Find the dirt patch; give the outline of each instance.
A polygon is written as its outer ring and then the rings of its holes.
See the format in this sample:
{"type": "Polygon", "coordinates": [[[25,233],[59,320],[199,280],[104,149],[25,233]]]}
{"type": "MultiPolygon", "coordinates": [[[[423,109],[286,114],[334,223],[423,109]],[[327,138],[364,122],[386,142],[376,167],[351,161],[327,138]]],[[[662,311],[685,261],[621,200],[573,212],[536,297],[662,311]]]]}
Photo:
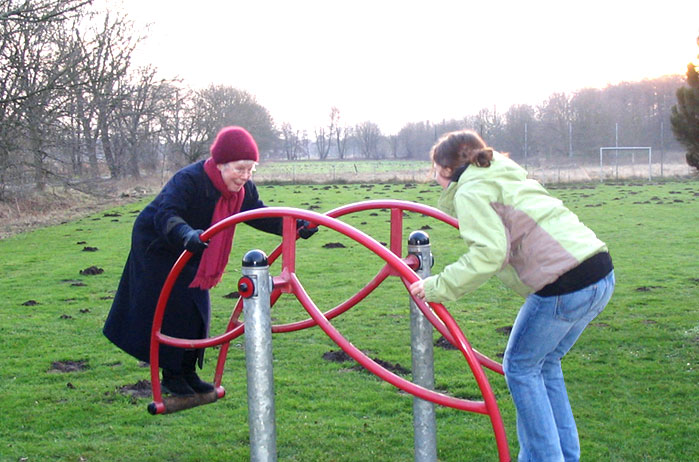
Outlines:
{"type": "Polygon", "coordinates": [[[325,360],[338,363],[342,362],[353,361],[353,360],[343,349],[338,351],[329,351],[323,354],[322,357],[325,360]]]}
{"type": "Polygon", "coordinates": [[[139,398],[149,398],[152,394],[152,390],[150,381],[146,380],[140,380],[134,384],[126,385],[117,388],[118,393],[125,395],[134,397],[139,398]]]}
{"type": "Polygon", "coordinates": [[[660,286],[642,286],[637,288],[636,287],[635,291],[640,292],[649,292],[655,289],[659,289],[664,287],[660,286]]]}
{"type": "Polygon", "coordinates": [[[447,339],[442,336],[434,343],[434,345],[445,350],[457,350],[457,347],[456,347],[450,343],[447,339]]]}
{"type": "Polygon", "coordinates": [[[101,268],[99,268],[95,266],[91,266],[89,267],[79,271],[79,274],[84,275],[96,275],[101,274],[105,271],[101,268]]]}
{"type": "MultiPolygon", "coordinates": [[[[411,374],[410,370],[403,367],[398,363],[391,363],[387,361],[382,360],[378,358],[372,358],[372,360],[387,370],[396,374],[405,376],[411,374]]],[[[364,367],[357,365],[352,368],[354,369],[364,371],[365,371],[364,367]]]]}
{"type": "Polygon", "coordinates": [[[346,248],[342,243],[336,242],[330,242],[332,243],[327,243],[322,246],[324,248],[346,248]]]}
{"type": "MultiPolygon", "coordinates": [[[[405,368],[398,363],[393,363],[374,357],[372,360],[387,370],[399,375],[407,375],[412,374],[410,370],[405,368]]],[[[338,351],[328,351],[322,355],[323,359],[328,361],[340,363],[345,362],[354,361],[344,350],[340,350],[338,351]]],[[[364,367],[358,364],[356,364],[349,369],[360,371],[367,371],[364,367]]]]}
{"type": "Polygon", "coordinates": [[[47,372],[50,373],[60,373],[79,372],[88,369],[89,367],[86,360],[79,360],[77,361],[67,360],[65,361],[56,361],[52,362],[51,367],[47,372]]]}
{"type": "Polygon", "coordinates": [[[499,333],[506,336],[509,336],[512,330],[512,326],[505,326],[501,327],[494,329],[499,333]]]}

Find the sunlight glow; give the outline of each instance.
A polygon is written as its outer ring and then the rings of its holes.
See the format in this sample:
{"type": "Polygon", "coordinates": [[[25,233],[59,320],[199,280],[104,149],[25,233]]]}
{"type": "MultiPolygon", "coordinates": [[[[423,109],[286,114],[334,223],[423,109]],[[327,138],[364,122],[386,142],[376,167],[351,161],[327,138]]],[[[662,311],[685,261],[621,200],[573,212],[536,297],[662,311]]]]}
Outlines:
{"type": "MultiPolygon", "coordinates": [[[[142,27],[151,22],[149,36],[133,59],[139,64],[154,64],[165,78],[178,76],[195,89],[213,84],[229,85],[252,93],[271,113],[278,125],[284,122],[309,130],[327,124],[331,106],[339,107],[344,122],[351,125],[367,120],[377,123],[385,133],[396,133],[405,123],[465,117],[486,108],[504,111],[512,104],[541,104],[550,94],[674,74],[685,74],[686,64],[697,58],[699,2],[669,0],[651,7],[628,1],[611,2],[509,1],[470,3],[439,0],[427,3],[388,1],[271,1],[239,2],[204,0],[194,3],[187,0],[122,0],[129,17],[142,27]]],[[[120,0],[102,0],[114,5],[120,0]]]]}

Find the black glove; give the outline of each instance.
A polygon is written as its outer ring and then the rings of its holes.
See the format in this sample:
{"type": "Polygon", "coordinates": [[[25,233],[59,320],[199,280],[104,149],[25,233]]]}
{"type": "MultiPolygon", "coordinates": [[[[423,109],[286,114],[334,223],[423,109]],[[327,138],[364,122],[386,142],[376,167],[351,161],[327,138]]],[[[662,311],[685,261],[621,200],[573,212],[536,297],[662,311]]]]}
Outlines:
{"type": "Polygon", "coordinates": [[[304,239],[308,239],[318,231],[318,226],[313,227],[309,227],[310,223],[305,220],[297,220],[297,228],[299,236],[304,239]]]}
{"type": "Polygon", "coordinates": [[[204,231],[199,229],[195,230],[196,229],[189,228],[189,230],[183,233],[183,245],[185,249],[195,254],[201,253],[208,247],[208,243],[201,240],[200,236],[204,231]]]}

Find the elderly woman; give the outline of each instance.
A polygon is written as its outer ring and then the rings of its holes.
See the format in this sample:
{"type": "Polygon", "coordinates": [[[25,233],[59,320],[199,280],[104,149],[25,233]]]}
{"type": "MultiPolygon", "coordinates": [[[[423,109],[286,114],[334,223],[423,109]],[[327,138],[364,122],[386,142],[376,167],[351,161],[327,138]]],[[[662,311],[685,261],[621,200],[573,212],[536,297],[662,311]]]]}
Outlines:
{"type": "MultiPolygon", "coordinates": [[[[103,330],[105,336],[121,349],[140,360],[148,362],[152,322],[158,298],[167,276],[182,251],[186,249],[194,254],[182,271],[172,290],[163,321],[162,333],[179,338],[199,339],[207,336],[210,314],[209,290],[220,281],[230,254],[235,228],[230,227],[215,235],[208,244],[201,241],[200,236],[204,229],[230,216],[243,211],[264,207],[251,176],[259,157],[258,148],[252,136],[244,128],[232,126],[220,130],[210,149],[211,157],[182,168],[171,178],[158,195],[136,218],[133,229],[131,247],[113,304],[103,330]]],[[[198,359],[201,367],[203,351],[160,346],[160,361],[163,376],[162,387],[174,395],[185,396],[212,391],[214,386],[201,380],[194,370],[198,359]]],[[[278,235],[282,235],[282,219],[278,217],[245,222],[259,230],[278,235]]],[[[298,220],[299,236],[309,238],[318,229],[305,227],[309,223],[298,220]]]]}

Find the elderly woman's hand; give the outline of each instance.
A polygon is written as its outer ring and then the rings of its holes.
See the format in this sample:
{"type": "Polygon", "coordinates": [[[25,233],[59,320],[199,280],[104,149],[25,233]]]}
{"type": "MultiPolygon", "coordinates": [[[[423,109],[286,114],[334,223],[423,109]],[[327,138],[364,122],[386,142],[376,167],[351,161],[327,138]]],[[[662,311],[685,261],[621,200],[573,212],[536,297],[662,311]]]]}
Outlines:
{"type": "Polygon", "coordinates": [[[200,236],[205,231],[198,229],[190,229],[185,235],[183,242],[183,245],[185,249],[195,254],[201,253],[208,247],[208,243],[202,241],[200,236]]]}
{"type": "Polygon", "coordinates": [[[297,228],[299,236],[303,239],[307,239],[314,235],[318,230],[318,226],[310,227],[310,223],[306,220],[297,220],[297,228]]]}

